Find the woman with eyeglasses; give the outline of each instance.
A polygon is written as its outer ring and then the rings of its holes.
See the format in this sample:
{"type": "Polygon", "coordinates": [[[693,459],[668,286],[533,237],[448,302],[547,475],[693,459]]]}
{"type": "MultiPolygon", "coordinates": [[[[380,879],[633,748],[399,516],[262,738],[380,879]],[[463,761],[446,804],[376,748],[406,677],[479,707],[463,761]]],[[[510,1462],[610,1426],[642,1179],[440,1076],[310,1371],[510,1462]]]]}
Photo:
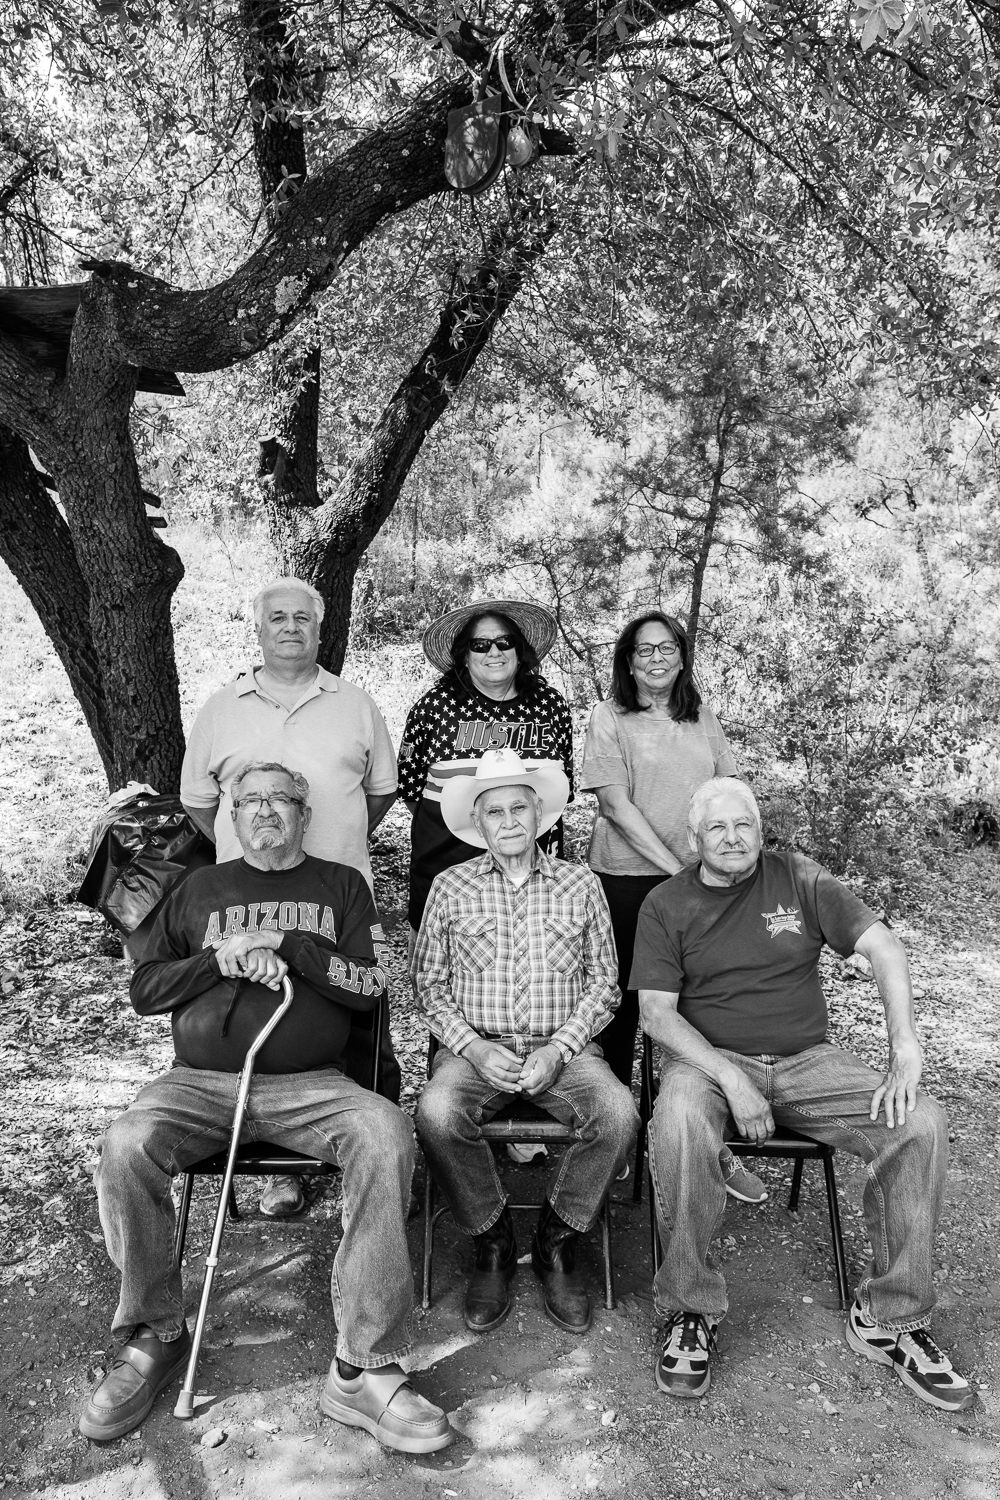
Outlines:
{"type": "MultiPolygon", "coordinates": [[[[538,604],[508,600],[485,600],[450,611],[428,627],[421,640],[424,654],[443,676],[410,708],[399,753],[399,794],[412,812],[408,919],[413,929],[418,930],[432,881],[439,872],[469,858],[470,848],[452,835],[441,818],[440,797],[445,779],[468,772],[488,749],[511,748],[526,760],[558,760],[573,786],[571,715],[564,699],[542,676],[538,665],[555,641],[556,623],[550,612],[538,604]]],[[[562,821],[538,842],[551,854],[562,854],[562,821]]]]}
{"type": "Polygon", "coordinates": [[[716,715],[703,704],[693,677],[691,650],[684,628],[676,618],[653,610],[628,623],[614,647],[610,698],[594,707],[585,742],[580,788],[596,794],[598,807],[587,860],[601,881],[609,906],[618,956],[622,1004],[598,1039],[606,1060],[618,1079],[630,1086],[639,1011],[637,991],[628,989],[638,912],[648,892],[693,860],[687,837],[687,811],[691,795],[700,784],[714,776],[737,775],[736,763],[716,715]]]}

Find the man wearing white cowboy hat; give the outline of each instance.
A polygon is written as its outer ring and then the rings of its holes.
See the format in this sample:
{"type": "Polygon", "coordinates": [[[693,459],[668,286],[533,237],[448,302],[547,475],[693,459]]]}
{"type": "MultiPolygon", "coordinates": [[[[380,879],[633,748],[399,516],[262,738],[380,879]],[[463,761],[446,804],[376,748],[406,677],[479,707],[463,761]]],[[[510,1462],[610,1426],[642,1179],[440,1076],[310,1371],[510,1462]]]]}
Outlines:
{"type": "Polygon", "coordinates": [[[575,1242],[592,1224],[614,1176],[630,1148],[638,1124],[631,1093],[615,1078],[594,1041],[619,1002],[614,945],[603,891],[590,869],[553,858],[536,847],[536,837],[557,822],[569,795],[568,778],[556,763],[523,761],[512,749],[484,754],[474,772],[447,781],[440,800],[444,822],[456,836],[486,853],[440,873],[433,883],[414,952],[412,972],[419,1004],[440,1046],[417,1110],[417,1131],[429,1164],[462,1230],[474,1240],[475,1267],[466,1292],[464,1315],[468,1328],[483,1333],[501,1324],[511,1305],[509,1286],[518,1260],[512,1221],[490,1148],[478,1128],[514,1097],[529,1098],[557,1119],[577,1127],[580,1138],[565,1153],[540,1215],[532,1246],[532,1266],[542,1282],[545,1311],[562,1329],[582,1333],[590,1326],[591,1302],[575,1274],[575,1242]]]}

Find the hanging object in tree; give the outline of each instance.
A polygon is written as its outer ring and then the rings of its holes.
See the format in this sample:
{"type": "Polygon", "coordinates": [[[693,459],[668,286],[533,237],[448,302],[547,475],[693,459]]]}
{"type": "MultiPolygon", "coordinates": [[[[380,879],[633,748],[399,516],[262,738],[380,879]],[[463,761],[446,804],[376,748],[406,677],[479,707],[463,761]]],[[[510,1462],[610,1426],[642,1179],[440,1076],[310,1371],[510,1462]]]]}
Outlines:
{"type": "Polygon", "coordinates": [[[489,95],[448,113],[448,128],[445,152],[445,177],[456,190],[472,195],[484,192],[496,179],[505,163],[508,125],[499,96],[489,95]]]}

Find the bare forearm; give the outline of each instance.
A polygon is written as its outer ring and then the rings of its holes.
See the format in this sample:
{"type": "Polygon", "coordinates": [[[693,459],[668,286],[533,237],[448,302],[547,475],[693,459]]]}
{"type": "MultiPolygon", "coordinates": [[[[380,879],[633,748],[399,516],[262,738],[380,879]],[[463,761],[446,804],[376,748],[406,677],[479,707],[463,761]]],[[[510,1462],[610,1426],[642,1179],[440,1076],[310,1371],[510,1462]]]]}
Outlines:
{"type": "Polygon", "coordinates": [[[664,1047],[675,1057],[689,1064],[717,1082],[724,1091],[734,1083],[738,1069],[672,1008],[660,1003],[647,992],[640,990],[639,995],[641,1026],[653,1041],[664,1047]]]}
{"type": "Polygon", "coordinates": [[[396,793],[376,795],[366,795],[368,822],[367,832],[369,836],[381,822],[396,799],[396,793]]]}
{"type": "Polygon", "coordinates": [[[885,1013],[890,1050],[919,1045],[917,1035],[913,1004],[912,984],[905,950],[899,938],[879,922],[863,934],[856,944],[856,951],[869,960],[885,1013]]]}
{"type": "Polygon", "coordinates": [[[615,830],[636,852],[669,875],[675,874],[684,867],[682,861],[659,839],[638,807],[623,795],[610,797],[598,793],[600,811],[615,830]]]}
{"type": "Polygon", "coordinates": [[[182,804],[186,813],[195,825],[213,844],[216,842],[214,825],[218,804],[211,807],[197,806],[182,804]]]}

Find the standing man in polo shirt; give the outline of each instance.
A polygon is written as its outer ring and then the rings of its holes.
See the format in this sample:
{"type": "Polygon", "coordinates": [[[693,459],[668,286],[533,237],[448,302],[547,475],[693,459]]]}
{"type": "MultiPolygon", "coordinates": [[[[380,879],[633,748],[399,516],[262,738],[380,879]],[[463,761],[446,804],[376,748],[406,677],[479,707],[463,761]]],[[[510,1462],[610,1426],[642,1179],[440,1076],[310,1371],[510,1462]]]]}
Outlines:
{"type": "Polygon", "coordinates": [[[765,1141],[780,1124],[859,1156],[866,1164],[864,1211],[872,1252],[848,1314],[845,1339],[856,1353],[889,1367],[924,1402],[950,1412],[972,1406],[975,1394],[928,1333],[934,1301],[933,1244],[947,1170],[947,1120],[940,1104],[919,1088],[923,1061],[914,1023],[911,982],[903,945],[872,910],[821,866],[797,852],[762,852],[759,810],[750,788],[733,778],[717,778],[695,790],[689,812],[689,839],[700,861],[653,890],[640,910],[631,980],[639,992],[643,1028],[666,1052],[648,1143],[663,1261],[654,1281],[654,1303],[663,1323],[655,1369],[657,1386],[671,1396],[693,1398],[707,1393],[716,1329],[727,1309],[725,1279],[707,1255],[727,1202],[718,1151],[731,1120],[744,1140],[765,1141]],[[845,956],[856,952],[870,961],[887,1020],[888,1062],[881,1073],[826,1039],[827,1010],[816,966],[824,943],[845,956]]]}
{"type": "MultiPolygon", "coordinates": [[[[247,761],[293,764],[310,783],[312,816],[304,841],[304,853],[357,868],[372,887],[368,839],[397,796],[396,762],[391,740],[379,710],[367,692],[318,666],[319,631],[324,611],[323,599],[311,585],[294,577],[283,577],[265,586],[253,600],[254,622],[264,662],[247,667],[206,701],[191,728],[181,774],[181,802],[198,827],[216,844],[217,863],[240,858],[241,849],[234,830],[230,790],[234,776],[247,761]]],[[[261,1209],[268,1217],[285,1217],[305,1207],[298,1178],[271,1178],[261,1198],[261,1209]]],[[[393,1092],[394,1059],[382,1060],[387,1093],[393,1092]]]]}
{"type": "Polygon", "coordinates": [[[180,799],[194,821],[216,845],[218,862],[241,857],[231,818],[230,784],[238,769],[249,761],[280,761],[293,764],[306,776],[312,789],[313,818],[306,836],[305,853],[356,867],[372,885],[367,839],[395,800],[397,784],[395,757],[390,736],[376,704],[365,691],[318,666],[319,631],[325,607],[320,594],[306,582],[290,577],[275,580],[259,592],[253,602],[255,627],[263,658],[262,664],[247,667],[206,701],[192,725],[182,770],[180,799]]]}
{"type": "Polygon", "coordinates": [[[462,1231],[473,1239],[476,1261],[463,1306],[466,1325],[479,1334],[497,1327],[509,1313],[517,1254],[512,1219],[490,1150],[478,1127],[516,1097],[531,1100],[559,1121],[577,1127],[579,1138],[562,1156],[540,1215],[532,1245],[531,1264],[542,1283],[545,1312],[560,1328],[582,1334],[591,1324],[591,1300],[574,1273],[577,1237],[590,1228],[634,1138],[638,1120],[630,1091],[615,1078],[594,1040],[618,1005],[617,966],[606,897],[590,869],[550,857],[535,842],[558,821],[569,797],[569,779],[555,761],[524,762],[512,749],[485,752],[474,774],[453,776],[445,784],[440,801],[444,824],[456,836],[483,853],[436,875],[422,921],[411,968],[419,1005],[439,1042],[432,1073],[418,1103],[417,1131],[428,1161],[462,1231]]]}

